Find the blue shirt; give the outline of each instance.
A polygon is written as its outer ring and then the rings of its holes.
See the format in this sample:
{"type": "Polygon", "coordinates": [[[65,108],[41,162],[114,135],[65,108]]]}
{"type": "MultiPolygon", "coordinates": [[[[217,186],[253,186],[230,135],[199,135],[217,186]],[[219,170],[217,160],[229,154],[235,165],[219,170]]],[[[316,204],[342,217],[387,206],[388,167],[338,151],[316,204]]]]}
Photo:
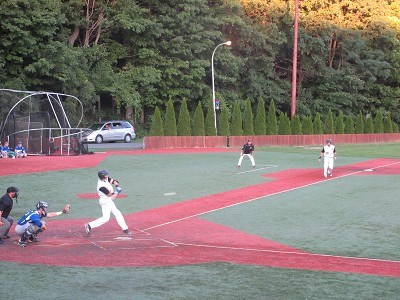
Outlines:
{"type": "Polygon", "coordinates": [[[18,225],[24,225],[28,223],[28,222],[31,223],[35,224],[38,227],[42,227],[41,217],[40,217],[38,212],[37,210],[33,210],[28,212],[21,217],[18,222],[18,225]]]}
{"type": "Polygon", "coordinates": [[[10,152],[10,148],[7,146],[1,146],[0,149],[0,151],[9,152],[10,152]]]}
{"type": "Polygon", "coordinates": [[[25,148],[22,146],[18,146],[18,144],[14,149],[16,154],[17,153],[24,153],[25,152],[25,148]]]}

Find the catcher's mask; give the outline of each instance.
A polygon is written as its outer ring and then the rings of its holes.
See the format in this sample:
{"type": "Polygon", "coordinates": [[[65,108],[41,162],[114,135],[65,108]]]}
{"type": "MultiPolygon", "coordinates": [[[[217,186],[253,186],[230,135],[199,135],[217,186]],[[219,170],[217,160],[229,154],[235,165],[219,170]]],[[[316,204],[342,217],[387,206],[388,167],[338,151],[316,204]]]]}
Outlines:
{"type": "Polygon", "coordinates": [[[103,169],[99,171],[98,174],[99,179],[104,179],[108,174],[109,176],[109,172],[107,170],[103,169]]]}
{"type": "Polygon", "coordinates": [[[19,189],[17,187],[11,186],[12,187],[8,187],[6,192],[8,193],[6,194],[10,193],[14,193],[14,198],[16,198],[17,199],[19,195],[19,189]]]}

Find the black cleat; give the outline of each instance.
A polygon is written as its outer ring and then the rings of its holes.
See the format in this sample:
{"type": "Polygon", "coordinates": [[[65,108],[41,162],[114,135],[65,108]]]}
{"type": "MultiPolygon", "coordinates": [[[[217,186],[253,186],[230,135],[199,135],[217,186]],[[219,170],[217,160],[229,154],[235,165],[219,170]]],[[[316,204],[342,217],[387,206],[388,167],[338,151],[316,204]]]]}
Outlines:
{"type": "Polygon", "coordinates": [[[132,235],[132,233],[128,230],[130,229],[127,229],[123,230],[123,233],[127,235],[132,235]]]}
{"type": "Polygon", "coordinates": [[[88,236],[90,236],[90,234],[91,228],[89,224],[85,224],[84,227],[85,227],[85,231],[88,236]]]}

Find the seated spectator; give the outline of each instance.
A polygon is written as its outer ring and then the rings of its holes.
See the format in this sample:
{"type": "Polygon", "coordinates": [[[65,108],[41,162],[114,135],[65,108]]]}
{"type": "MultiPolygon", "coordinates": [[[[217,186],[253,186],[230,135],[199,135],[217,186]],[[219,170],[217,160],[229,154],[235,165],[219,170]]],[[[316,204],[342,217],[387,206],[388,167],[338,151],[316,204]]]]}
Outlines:
{"type": "Polygon", "coordinates": [[[23,158],[27,157],[27,154],[24,147],[23,146],[21,141],[19,141],[17,145],[17,147],[16,145],[14,149],[15,157],[18,158],[23,158]]]}
{"type": "Polygon", "coordinates": [[[14,159],[15,157],[14,152],[10,150],[9,145],[10,144],[6,141],[5,143],[4,141],[4,145],[0,147],[0,151],[2,156],[2,158],[12,158],[14,159]]]}

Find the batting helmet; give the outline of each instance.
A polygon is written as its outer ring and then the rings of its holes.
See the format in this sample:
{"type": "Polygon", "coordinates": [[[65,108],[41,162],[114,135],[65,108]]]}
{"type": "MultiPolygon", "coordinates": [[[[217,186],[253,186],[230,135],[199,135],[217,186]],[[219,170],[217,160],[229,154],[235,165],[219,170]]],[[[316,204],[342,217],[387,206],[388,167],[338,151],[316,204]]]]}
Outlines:
{"type": "Polygon", "coordinates": [[[109,172],[107,170],[103,169],[99,171],[98,174],[99,179],[104,179],[108,174],[109,176],[109,172]]]}
{"type": "Polygon", "coordinates": [[[19,189],[17,187],[11,186],[12,187],[8,187],[6,192],[8,193],[6,194],[14,192],[15,194],[15,196],[13,197],[17,198],[19,194],[19,189]]]}

